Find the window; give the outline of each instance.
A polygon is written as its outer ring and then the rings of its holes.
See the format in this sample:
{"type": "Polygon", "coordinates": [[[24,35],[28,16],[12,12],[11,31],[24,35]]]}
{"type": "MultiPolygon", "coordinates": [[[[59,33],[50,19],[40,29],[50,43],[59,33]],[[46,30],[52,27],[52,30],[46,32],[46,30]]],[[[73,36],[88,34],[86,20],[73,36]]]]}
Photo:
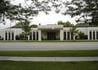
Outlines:
{"type": "Polygon", "coordinates": [[[7,40],[7,32],[5,32],[5,40],[7,40]]]}
{"type": "Polygon", "coordinates": [[[9,37],[8,40],[10,40],[11,36],[10,38],[11,35],[9,31],[8,35],[9,33],[9,37]]]}
{"type": "Polygon", "coordinates": [[[37,41],[38,39],[38,32],[35,33],[37,33],[36,37],[37,35],[37,41]]]}
{"type": "Polygon", "coordinates": [[[90,39],[92,39],[92,32],[90,30],[89,35],[90,33],[90,39]]]}
{"type": "Polygon", "coordinates": [[[14,32],[12,32],[12,40],[14,40],[14,32]]]}
{"type": "Polygon", "coordinates": [[[35,40],[35,32],[33,32],[33,40],[35,40]]]}
{"type": "Polygon", "coordinates": [[[66,32],[64,32],[64,40],[66,40],[66,32]]]}

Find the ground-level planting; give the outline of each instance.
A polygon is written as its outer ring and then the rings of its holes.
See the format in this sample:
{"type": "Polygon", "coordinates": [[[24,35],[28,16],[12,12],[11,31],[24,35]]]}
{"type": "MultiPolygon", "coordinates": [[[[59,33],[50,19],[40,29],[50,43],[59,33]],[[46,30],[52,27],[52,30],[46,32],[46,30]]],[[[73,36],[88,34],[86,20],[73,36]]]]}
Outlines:
{"type": "Polygon", "coordinates": [[[90,62],[22,62],[8,61],[0,61],[0,70],[98,70],[98,62],[92,62],[94,61],[90,62]]]}
{"type": "Polygon", "coordinates": [[[0,51],[0,56],[25,56],[38,57],[87,57],[98,56],[98,50],[56,50],[52,51],[0,51]]]}

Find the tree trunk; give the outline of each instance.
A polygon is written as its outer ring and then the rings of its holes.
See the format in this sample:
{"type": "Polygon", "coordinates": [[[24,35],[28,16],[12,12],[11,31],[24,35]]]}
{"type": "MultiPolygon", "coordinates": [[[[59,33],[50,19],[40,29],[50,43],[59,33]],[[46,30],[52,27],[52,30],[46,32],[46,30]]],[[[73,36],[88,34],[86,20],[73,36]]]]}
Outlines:
{"type": "Polygon", "coordinates": [[[75,35],[73,35],[73,40],[75,40],[75,35]]]}

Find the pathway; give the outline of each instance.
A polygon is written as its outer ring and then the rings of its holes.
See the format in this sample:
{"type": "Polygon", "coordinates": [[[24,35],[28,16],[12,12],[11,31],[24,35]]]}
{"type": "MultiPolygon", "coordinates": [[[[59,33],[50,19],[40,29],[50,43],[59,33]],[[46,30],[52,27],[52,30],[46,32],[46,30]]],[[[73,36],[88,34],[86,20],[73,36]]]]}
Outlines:
{"type": "Polygon", "coordinates": [[[98,42],[1,42],[0,45],[0,51],[5,50],[98,50],[98,42]]]}
{"type": "Polygon", "coordinates": [[[12,61],[34,61],[35,62],[39,61],[46,62],[44,61],[50,62],[48,61],[55,62],[70,62],[83,61],[98,61],[98,57],[16,57],[4,56],[0,56],[0,60],[3,61],[9,61],[7,60],[12,61]]]}

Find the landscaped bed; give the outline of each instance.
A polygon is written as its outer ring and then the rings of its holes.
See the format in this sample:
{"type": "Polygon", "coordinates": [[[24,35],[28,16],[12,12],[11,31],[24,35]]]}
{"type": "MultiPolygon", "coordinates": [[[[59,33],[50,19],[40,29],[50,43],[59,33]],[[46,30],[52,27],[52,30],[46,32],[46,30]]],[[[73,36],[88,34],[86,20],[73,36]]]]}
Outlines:
{"type": "Polygon", "coordinates": [[[18,61],[20,62],[8,61],[0,61],[0,70],[98,70],[98,62],[22,62],[18,61]]]}
{"type": "Polygon", "coordinates": [[[60,51],[56,50],[58,51],[54,50],[56,51],[0,51],[0,56],[25,56],[38,57],[85,57],[92,56],[90,57],[94,56],[98,56],[98,50],[58,50],[60,51]]]}

